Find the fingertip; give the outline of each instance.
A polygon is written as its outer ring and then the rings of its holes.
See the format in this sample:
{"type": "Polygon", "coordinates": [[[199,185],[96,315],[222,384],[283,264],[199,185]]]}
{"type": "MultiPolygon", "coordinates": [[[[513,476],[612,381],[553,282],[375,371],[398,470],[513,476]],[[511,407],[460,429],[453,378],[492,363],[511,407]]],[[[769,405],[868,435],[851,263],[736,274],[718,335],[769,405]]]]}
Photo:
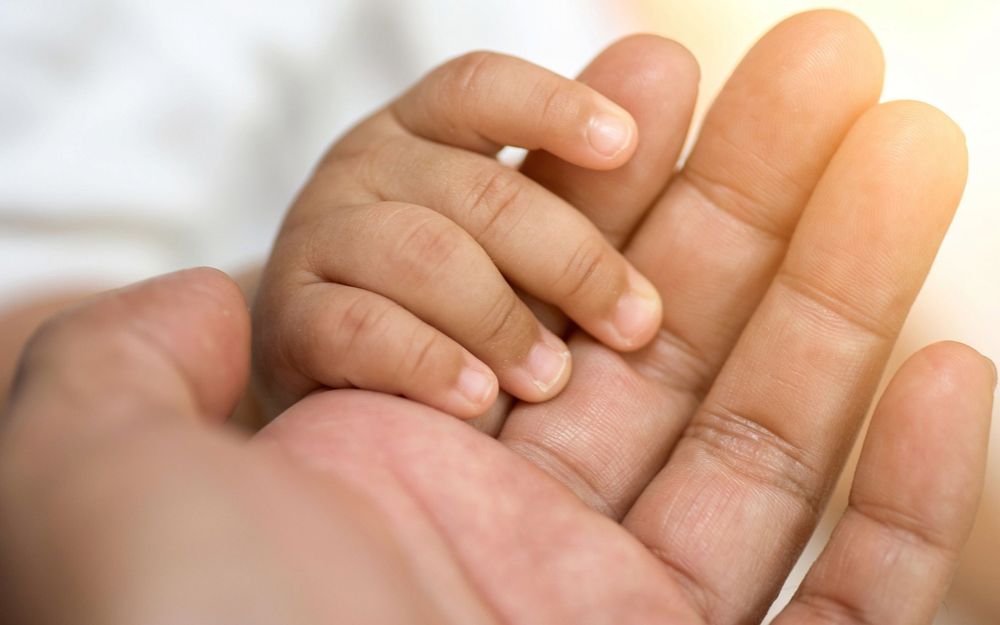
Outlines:
{"type": "Polygon", "coordinates": [[[619,167],[629,160],[637,145],[637,124],[625,108],[584,83],[568,79],[523,60],[495,53],[479,52],[466,55],[440,66],[397,102],[394,109],[404,128],[419,136],[455,147],[493,154],[503,146],[542,149],[567,162],[587,169],[606,170],[619,167]]]}
{"type": "MultiPolygon", "coordinates": [[[[655,34],[639,33],[626,36],[607,47],[580,76],[579,80],[589,86],[595,86],[602,93],[606,94],[608,86],[633,85],[650,90],[663,90],[671,94],[681,92],[692,98],[696,96],[697,88],[701,77],[700,66],[694,54],[679,42],[655,34]]],[[[635,94],[643,90],[636,89],[635,94]]]]}
{"type": "Polygon", "coordinates": [[[162,413],[200,420],[222,421],[234,409],[245,387],[249,371],[249,314],[241,290],[227,274],[212,268],[194,268],[170,273],[94,296],[43,324],[26,348],[18,384],[24,385],[30,377],[42,385],[46,397],[58,397],[50,389],[61,384],[78,389],[71,410],[103,412],[87,416],[133,418],[162,413]],[[113,389],[115,401],[107,405],[108,389],[113,389]],[[156,381],[152,390],[150,380],[156,381]]]}
{"type": "Polygon", "coordinates": [[[628,36],[616,43],[615,47],[621,46],[623,52],[643,56],[639,61],[643,64],[637,68],[639,73],[644,75],[644,82],[650,82],[650,79],[668,79],[672,89],[689,87],[696,90],[701,78],[700,64],[693,52],[679,42],[655,34],[641,33],[628,36]]]}
{"type": "Polygon", "coordinates": [[[196,267],[157,277],[129,288],[122,296],[132,300],[137,315],[160,314],[158,341],[163,349],[173,354],[178,364],[187,367],[199,403],[211,417],[227,418],[243,391],[249,375],[251,322],[248,305],[240,286],[226,272],[210,267],[196,267]],[[173,307],[173,315],[165,313],[173,307]]]}
{"type": "Polygon", "coordinates": [[[899,375],[919,381],[925,395],[964,397],[971,391],[979,390],[992,392],[996,384],[996,369],[991,359],[966,344],[954,341],[942,341],[925,347],[909,358],[900,369],[899,375]]]}
{"type": "Polygon", "coordinates": [[[591,117],[586,132],[588,141],[592,149],[600,156],[610,159],[614,159],[631,144],[633,131],[632,126],[627,119],[620,115],[603,112],[600,112],[591,117]]]}
{"type": "Polygon", "coordinates": [[[632,266],[628,264],[627,269],[626,288],[617,301],[609,319],[600,326],[601,336],[596,337],[610,347],[623,352],[634,351],[644,346],[655,336],[661,325],[663,308],[661,298],[655,286],[632,266]]]}
{"type": "Polygon", "coordinates": [[[945,341],[925,347],[909,358],[896,374],[875,409],[859,462],[852,497],[867,500],[891,498],[896,508],[907,511],[911,518],[925,518],[927,527],[935,527],[955,545],[960,545],[967,533],[981,489],[987,457],[994,377],[993,366],[978,351],[961,343],[945,341]]]}
{"type": "Polygon", "coordinates": [[[568,377],[570,362],[569,350],[562,341],[556,340],[554,336],[549,336],[536,343],[529,352],[526,366],[532,377],[532,383],[538,390],[540,394],[540,399],[548,399],[555,395],[564,387],[568,377]]]}
{"type": "Polygon", "coordinates": [[[787,31],[802,39],[820,43],[825,47],[840,52],[841,56],[849,54],[856,58],[858,62],[854,66],[854,71],[864,73],[880,85],[883,79],[885,66],[884,53],[874,33],[863,20],[854,14],[844,10],[824,8],[807,11],[788,17],[773,28],[772,33],[787,31]]]}
{"type": "Polygon", "coordinates": [[[559,394],[568,382],[571,369],[571,355],[565,343],[548,330],[542,327],[539,339],[529,349],[522,363],[507,374],[504,388],[512,395],[524,401],[536,403],[549,400],[559,394]]]}
{"type": "Polygon", "coordinates": [[[982,356],[991,372],[992,385],[992,389],[995,393],[998,383],[998,372],[997,367],[994,361],[990,358],[984,355],[982,356]]]}
{"type": "Polygon", "coordinates": [[[956,465],[977,469],[979,459],[985,458],[996,379],[992,363],[975,349],[959,342],[945,341],[925,347],[907,359],[893,378],[878,405],[872,427],[874,432],[881,432],[883,437],[900,438],[905,432],[912,445],[921,445],[944,457],[958,456],[964,459],[956,465]]]}
{"type": "Polygon", "coordinates": [[[637,147],[637,125],[631,115],[615,104],[614,108],[607,107],[592,114],[587,123],[585,134],[588,146],[596,159],[593,165],[593,169],[612,169],[624,165],[631,157],[637,147]]]}
{"type": "Polygon", "coordinates": [[[922,177],[932,186],[930,190],[941,194],[956,203],[965,185],[967,174],[967,151],[965,135],[960,126],[940,109],[924,102],[913,100],[897,100],[881,103],[865,112],[852,131],[852,135],[864,131],[867,136],[866,149],[871,153],[873,162],[878,163],[889,173],[900,166],[919,167],[924,170],[922,177]]]}
{"type": "Polygon", "coordinates": [[[497,377],[487,366],[468,354],[465,365],[459,371],[450,403],[452,408],[448,411],[460,419],[470,419],[483,415],[496,400],[499,391],[497,377]]]}

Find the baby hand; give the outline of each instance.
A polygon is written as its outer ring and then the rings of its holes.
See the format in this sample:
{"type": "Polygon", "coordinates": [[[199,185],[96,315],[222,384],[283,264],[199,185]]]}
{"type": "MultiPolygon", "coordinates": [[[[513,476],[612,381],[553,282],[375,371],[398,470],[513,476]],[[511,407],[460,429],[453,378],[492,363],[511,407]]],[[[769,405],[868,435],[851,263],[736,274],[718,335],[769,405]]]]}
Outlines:
{"type": "Polygon", "coordinates": [[[273,414],[316,388],[356,387],[401,394],[465,419],[484,413],[495,400],[500,387],[521,400],[536,402],[554,397],[567,383],[571,359],[565,343],[538,321],[514,288],[555,306],[596,339],[619,351],[635,350],[650,340],[659,328],[662,304],[656,291],[581,213],[546,188],[495,160],[496,151],[506,145],[545,150],[574,165],[595,170],[615,169],[628,161],[637,146],[637,126],[627,112],[591,88],[515,58],[480,51],[441,65],[397,100],[356,127],[330,149],[286,216],[263,276],[254,311],[254,361],[266,411],[273,414]]]}

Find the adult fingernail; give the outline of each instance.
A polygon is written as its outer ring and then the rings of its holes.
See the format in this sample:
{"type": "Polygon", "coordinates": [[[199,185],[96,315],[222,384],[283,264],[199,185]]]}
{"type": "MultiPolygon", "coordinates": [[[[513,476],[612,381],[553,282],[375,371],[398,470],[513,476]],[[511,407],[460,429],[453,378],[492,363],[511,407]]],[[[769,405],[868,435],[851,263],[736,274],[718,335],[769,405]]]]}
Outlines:
{"type": "Polygon", "coordinates": [[[622,295],[617,303],[613,319],[613,325],[624,347],[633,347],[643,338],[650,335],[660,323],[662,312],[662,306],[658,293],[653,285],[633,268],[629,267],[629,274],[628,278],[629,290],[622,295]]]}
{"type": "Polygon", "coordinates": [[[587,129],[587,138],[592,148],[598,153],[606,157],[614,157],[628,146],[631,139],[632,128],[628,121],[616,115],[605,113],[600,113],[592,116],[587,129]]]}
{"type": "Polygon", "coordinates": [[[569,353],[567,349],[549,344],[555,339],[544,339],[535,344],[529,352],[526,364],[526,368],[536,387],[544,393],[546,393],[561,380],[569,362],[569,353]]]}
{"type": "Polygon", "coordinates": [[[997,367],[994,361],[988,357],[984,356],[983,357],[992,369],[993,379],[993,389],[996,390],[998,383],[998,372],[997,367]]]}
{"type": "Polygon", "coordinates": [[[458,390],[467,401],[476,406],[483,406],[489,399],[494,389],[494,377],[491,373],[474,366],[465,366],[460,372],[457,383],[458,390]]]}

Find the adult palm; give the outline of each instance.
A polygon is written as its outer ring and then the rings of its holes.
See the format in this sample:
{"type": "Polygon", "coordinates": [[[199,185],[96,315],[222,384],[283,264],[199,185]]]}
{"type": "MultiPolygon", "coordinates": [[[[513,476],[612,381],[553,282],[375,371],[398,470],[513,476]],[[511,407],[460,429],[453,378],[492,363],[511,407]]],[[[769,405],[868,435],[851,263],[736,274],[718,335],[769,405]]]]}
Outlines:
{"type": "MultiPolygon", "coordinates": [[[[842,13],[820,11],[793,17],[771,31],[749,53],[715,101],[686,164],[673,176],[697,93],[697,65],[680,46],[654,37],[632,37],[609,48],[580,77],[628,109],[639,124],[640,146],[627,166],[610,172],[584,171],[543,152],[531,154],[522,169],[585,213],[661,291],[665,302],[663,328],[650,347],[622,356],[578,333],[571,337],[574,377],[558,399],[539,405],[501,403],[477,425],[501,444],[404,402],[357,393],[312,399],[266,431],[313,464],[371,494],[403,535],[417,518],[448,552],[437,561],[425,556],[411,566],[450,569],[470,597],[489,608],[478,618],[520,623],[599,622],[753,622],[762,616],[813,529],[866,411],[896,336],[932,260],[965,184],[964,138],[951,121],[927,105],[907,101],[878,105],[883,65],[877,42],[859,21],[842,13]]],[[[838,538],[796,604],[794,617],[907,623],[929,618],[968,519],[968,504],[955,502],[952,517],[938,517],[919,490],[953,483],[936,472],[909,467],[922,455],[952,453],[911,424],[913,405],[890,396],[884,425],[872,434],[899,437],[909,449],[888,449],[876,438],[838,538]],[[891,597],[913,596],[917,568],[940,589],[901,608],[891,597]],[[911,538],[917,541],[897,563],[885,562],[911,538]]],[[[933,367],[947,371],[957,347],[939,346],[913,362],[896,388],[920,384],[927,406],[953,393],[933,367]]],[[[534,305],[550,325],[571,334],[552,311],[534,305]]],[[[956,471],[951,478],[969,484],[967,471],[956,471]]]]}
{"type": "MultiPolygon", "coordinates": [[[[961,135],[943,115],[916,102],[877,105],[882,59],[867,29],[843,13],[821,12],[795,17],[773,30],[753,49],[720,95],[685,166],[671,178],[692,106],[696,68],[679,46],[651,37],[630,38],[607,50],[583,78],[630,110],[640,126],[640,148],[627,167],[608,173],[582,172],[543,154],[530,156],[525,170],[579,207],[658,285],[665,298],[663,330],[650,347],[624,356],[577,335],[571,339],[575,370],[570,385],[554,402],[500,409],[477,429],[407,400],[361,391],[334,391],[308,396],[248,442],[203,425],[226,415],[246,381],[247,319],[234,286],[214,272],[186,272],[113,295],[49,325],[30,348],[10,409],[2,474],[0,562],[18,572],[7,592],[40,623],[82,613],[100,622],[505,623],[739,623],[759,621],[813,528],[866,410],[896,333],[925,274],[962,189],[965,161],[961,135]]],[[[922,351],[900,370],[876,411],[848,509],[829,546],[783,617],[791,622],[927,622],[945,588],[981,487],[992,374],[977,353],[946,343],[922,351]]]]}

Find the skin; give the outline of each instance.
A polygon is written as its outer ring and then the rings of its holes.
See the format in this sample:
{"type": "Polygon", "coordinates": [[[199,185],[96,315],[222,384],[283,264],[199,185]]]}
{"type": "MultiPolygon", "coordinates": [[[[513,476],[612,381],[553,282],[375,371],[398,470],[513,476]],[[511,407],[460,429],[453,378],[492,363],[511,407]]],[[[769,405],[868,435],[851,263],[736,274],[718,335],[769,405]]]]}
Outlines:
{"type": "MultiPolygon", "coordinates": [[[[213,270],[191,270],[112,293],[47,324],[29,346],[5,419],[0,466],[0,570],[4,571],[5,619],[43,623],[102,622],[316,623],[321,622],[437,623],[702,623],[751,621],[760,615],[743,615],[732,621],[706,616],[691,589],[629,530],[594,510],[516,451],[444,414],[404,399],[362,391],[329,391],[306,398],[249,441],[219,426],[247,378],[248,321],[238,289],[213,270]]],[[[969,347],[944,342],[917,353],[895,376],[872,420],[847,513],[782,620],[799,623],[928,623],[945,589],[981,490],[994,370],[969,347]]],[[[728,537],[709,519],[690,519],[715,541],[740,544],[729,560],[767,550],[767,538],[746,533],[728,537]]],[[[745,578],[735,591],[760,591],[760,578],[745,578]]]]}
{"type": "MultiPolygon", "coordinates": [[[[863,25],[843,13],[817,12],[792,18],[767,35],[733,75],[684,170],[674,177],[637,153],[623,168],[595,175],[540,155],[525,166],[557,194],[613,198],[623,175],[646,179],[611,216],[605,203],[579,207],[598,227],[619,232],[624,255],[664,293],[662,330],[647,348],[625,356],[579,333],[569,338],[575,376],[556,400],[498,413],[496,439],[433,409],[402,398],[352,389],[310,395],[248,441],[217,426],[237,401],[247,376],[249,322],[238,288],[218,273],[202,270],[174,275],[100,299],[47,325],[29,347],[7,412],[0,456],[0,558],[10,605],[42,623],[167,621],[281,622],[532,623],[750,623],[761,619],[813,527],[859,426],[894,338],[946,228],[965,179],[962,135],[943,114],[916,102],[874,106],[881,77],[878,48],[863,25]]],[[[830,543],[781,619],[798,623],[928,623],[933,617],[971,523],[981,489],[995,369],[971,348],[946,342],[921,350],[896,373],[873,416],[847,510],[830,543]]],[[[678,73],[677,45],[646,36],[617,44],[589,69],[598,89],[631,106],[640,136],[655,145],[673,145],[652,114],[658,102],[628,77],[678,73]]]]}
{"type": "Polygon", "coordinates": [[[635,122],[627,111],[584,83],[567,79],[520,60],[488,52],[467,54],[436,69],[391,105],[364,121],[332,147],[288,213],[263,274],[255,306],[257,367],[263,401],[272,414],[316,388],[357,387],[402,394],[462,417],[477,417],[495,402],[499,386],[528,402],[549,399],[565,385],[571,372],[566,344],[537,320],[511,284],[558,306],[589,332],[617,350],[634,350],[650,341],[660,323],[661,303],[654,287],[628,263],[587,217],[537,182],[491,158],[505,144],[548,151],[564,161],[591,170],[615,169],[628,161],[638,147],[635,122]]]}

